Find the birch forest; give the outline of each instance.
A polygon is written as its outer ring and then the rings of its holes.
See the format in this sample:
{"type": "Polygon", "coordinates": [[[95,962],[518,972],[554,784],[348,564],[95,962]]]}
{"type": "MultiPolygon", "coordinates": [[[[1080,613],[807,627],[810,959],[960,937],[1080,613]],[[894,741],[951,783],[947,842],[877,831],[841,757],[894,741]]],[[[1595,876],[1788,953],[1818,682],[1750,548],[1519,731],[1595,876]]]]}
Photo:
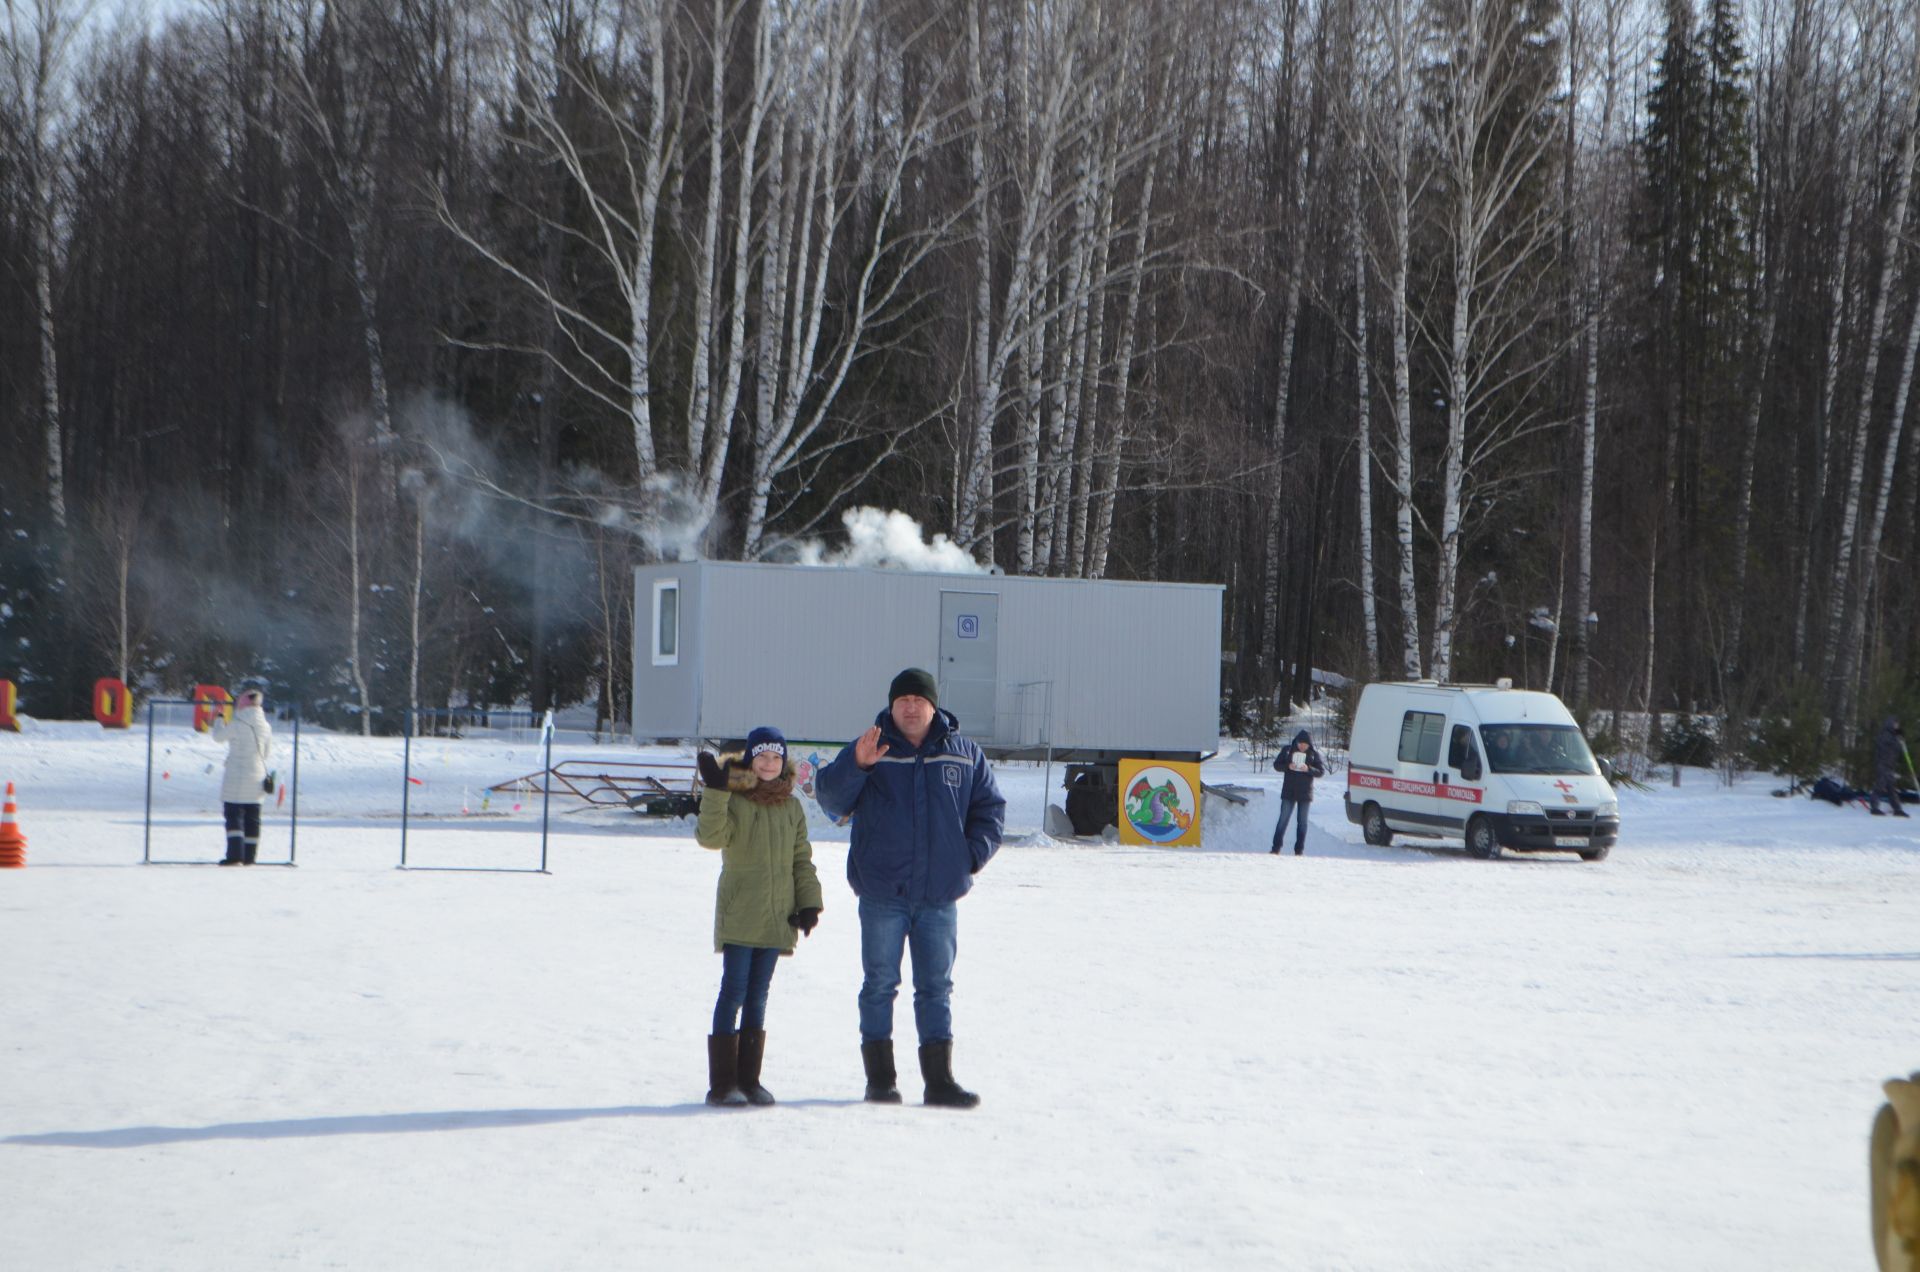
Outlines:
{"type": "Polygon", "coordinates": [[[1679,713],[1785,726],[1846,744],[1890,709],[1920,715],[1920,468],[1908,421],[1920,334],[1920,17],[1897,0],[187,0],[156,14],[88,0],[0,0],[0,670],[33,716],[84,715],[100,676],[156,693],[255,672],[316,721],[392,732],[409,705],[594,703],[603,719],[627,719],[634,563],[683,556],[780,561],[843,537],[850,508],[896,509],[1006,573],[1224,583],[1222,725],[1232,729],[1309,695],[1311,672],[1551,687],[1579,711],[1679,713]]]}

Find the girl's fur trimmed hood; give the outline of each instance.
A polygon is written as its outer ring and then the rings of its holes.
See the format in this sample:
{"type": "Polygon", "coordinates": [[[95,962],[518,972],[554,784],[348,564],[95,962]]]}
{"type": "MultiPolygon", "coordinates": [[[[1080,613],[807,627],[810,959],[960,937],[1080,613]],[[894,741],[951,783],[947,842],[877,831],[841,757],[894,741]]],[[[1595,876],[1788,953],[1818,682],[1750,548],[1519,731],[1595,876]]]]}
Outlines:
{"type": "Polygon", "coordinates": [[[728,793],[742,796],[758,804],[769,806],[776,806],[792,796],[796,774],[796,768],[790,756],[784,760],[781,775],[770,781],[760,781],[742,751],[722,752],[717,758],[727,776],[728,793]]]}

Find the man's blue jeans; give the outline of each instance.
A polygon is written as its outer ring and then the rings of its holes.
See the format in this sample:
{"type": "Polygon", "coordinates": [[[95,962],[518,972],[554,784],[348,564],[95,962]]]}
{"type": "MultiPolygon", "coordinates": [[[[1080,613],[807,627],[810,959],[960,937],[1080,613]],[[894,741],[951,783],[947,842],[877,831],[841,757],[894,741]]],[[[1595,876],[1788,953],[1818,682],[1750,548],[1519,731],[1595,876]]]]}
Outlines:
{"type": "Polygon", "coordinates": [[[905,901],[862,897],[859,902],[864,982],[858,998],[862,1041],[886,1041],[892,1038],[893,1007],[900,981],[903,950],[911,950],[915,1018],[920,1044],[952,1041],[951,1012],[952,969],[957,953],[957,903],[914,905],[905,901]]]}
{"type": "Polygon", "coordinates": [[[736,1013],[739,1018],[738,1029],[752,1031],[763,1030],[769,986],[781,952],[775,949],[726,944],[722,948],[723,974],[711,1031],[716,1037],[736,1033],[736,1013]]]}
{"type": "Polygon", "coordinates": [[[1297,813],[1298,819],[1296,825],[1295,848],[1303,848],[1306,830],[1308,803],[1283,798],[1280,803],[1278,821],[1272,837],[1272,850],[1276,852],[1283,848],[1289,822],[1297,813]]]}

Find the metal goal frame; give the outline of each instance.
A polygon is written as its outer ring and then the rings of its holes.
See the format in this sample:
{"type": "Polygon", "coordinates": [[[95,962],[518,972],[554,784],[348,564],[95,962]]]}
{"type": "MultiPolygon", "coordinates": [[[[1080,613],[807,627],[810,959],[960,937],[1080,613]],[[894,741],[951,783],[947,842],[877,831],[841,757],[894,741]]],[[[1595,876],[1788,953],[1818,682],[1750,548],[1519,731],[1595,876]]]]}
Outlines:
{"type": "Polygon", "coordinates": [[[549,828],[552,780],[553,712],[537,713],[526,711],[473,708],[415,708],[407,710],[405,738],[403,746],[403,789],[399,870],[429,871],[550,874],[548,863],[549,828]],[[525,720],[541,729],[545,752],[540,833],[540,858],[538,867],[433,865],[410,864],[408,860],[408,829],[411,818],[410,796],[413,779],[411,767],[412,743],[422,720],[447,719],[485,719],[489,722],[500,717],[525,720]]]}

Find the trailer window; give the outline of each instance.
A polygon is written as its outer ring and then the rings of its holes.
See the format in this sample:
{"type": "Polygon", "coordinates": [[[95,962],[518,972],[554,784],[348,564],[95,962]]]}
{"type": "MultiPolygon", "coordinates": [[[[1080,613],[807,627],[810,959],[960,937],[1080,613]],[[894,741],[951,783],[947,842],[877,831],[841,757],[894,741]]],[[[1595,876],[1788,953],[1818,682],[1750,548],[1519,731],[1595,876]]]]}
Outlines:
{"type": "Polygon", "coordinates": [[[679,618],[678,595],[679,587],[677,579],[657,580],[653,587],[653,624],[652,665],[678,665],[678,622],[679,618]]]}
{"type": "Polygon", "coordinates": [[[1404,717],[1398,755],[1400,762],[1437,766],[1445,722],[1444,714],[1410,711],[1404,717]]]}

